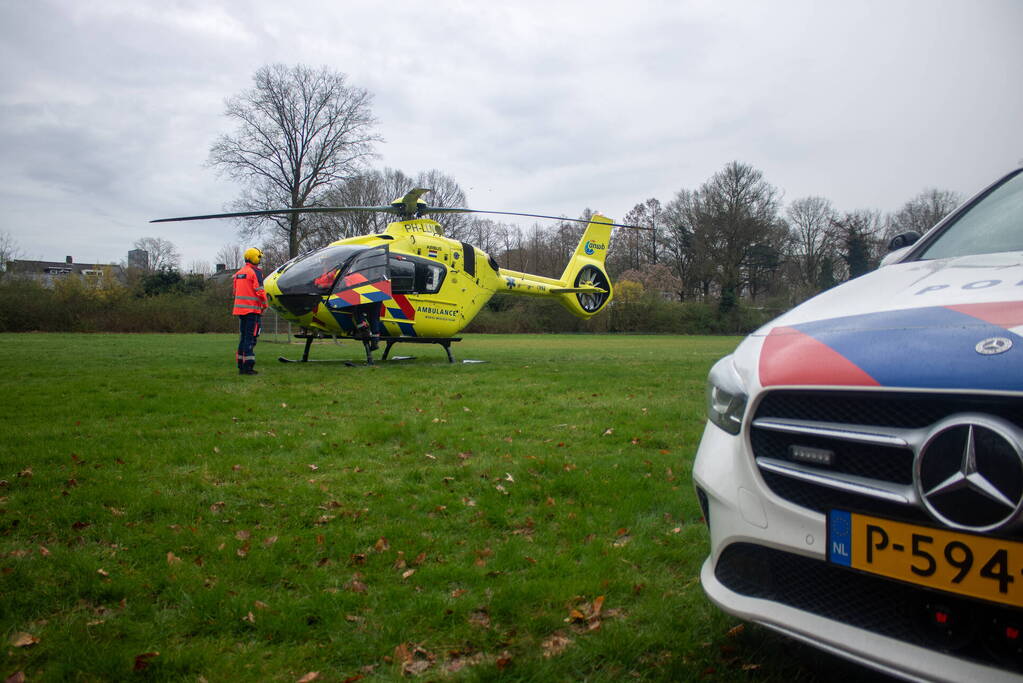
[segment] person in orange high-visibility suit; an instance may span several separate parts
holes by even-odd
[[[263,254],[258,248],[249,248],[244,253],[245,264],[235,274],[233,281],[234,302],[232,314],[239,317],[240,331],[240,340],[236,356],[239,375],[256,375],[254,350],[260,330],[261,315],[267,306],[267,299],[263,284],[263,273],[258,266]]]

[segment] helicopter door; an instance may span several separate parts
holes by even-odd
[[[384,245],[362,251],[350,261],[334,285],[334,289],[329,298],[328,306],[332,308],[344,308],[357,305],[385,301],[391,297],[391,284],[388,278],[388,247]]]

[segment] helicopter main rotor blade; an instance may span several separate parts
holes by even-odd
[[[582,223],[587,224],[591,221],[587,219],[578,219],[556,216],[526,213],[457,208],[437,207],[428,207],[422,210],[423,214],[442,213],[476,213],[498,215],[530,217],[560,221]],[[615,227],[645,230],[653,230],[654,228],[610,222],[606,224]]]
[[[296,214],[297,213],[332,213],[355,212],[381,212],[398,214],[399,210],[393,206],[377,206],[375,207],[309,207],[235,212],[157,219],[153,220],[149,223],[173,222],[224,218],[253,217]]]

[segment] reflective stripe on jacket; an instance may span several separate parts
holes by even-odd
[[[243,315],[251,313],[262,313],[267,306],[263,283],[262,270],[247,262],[236,273],[233,280],[234,301],[232,315]]]

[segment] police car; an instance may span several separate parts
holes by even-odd
[[[757,330],[710,370],[707,397],[709,417],[693,468],[694,485],[710,532],[710,553],[700,572],[705,592],[722,610],[886,673],[909,680],[992,681],[1023,678],[1023,168],[985,189],[922,236],[900,235],[879,269],[821,294]]]

